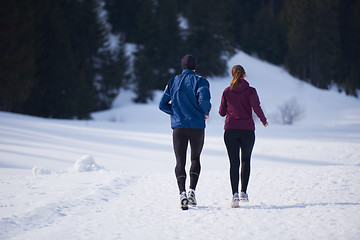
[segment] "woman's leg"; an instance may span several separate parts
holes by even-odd
[[[241,134],[241,147],[240,145],[241,151],[241,192],[242,192],[246,193],[250,175],[250,170],[251,156],[253,148],[255,141],[255,134],[253,130],[243,130]]]
[[[230,163],[230,177],[232,192],[233,194],[238,192],[239,180],[239,175],[240,159],[239,155],[240,143],[236,136],[236,131],[230,129],[226,129],[224,133],[224,140],[227,150]]]

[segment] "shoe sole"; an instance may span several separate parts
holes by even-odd
[[[240,207],[239,203],[240,201],[241,200],[237,199],[233,201],[231,205],[232,208],[239,208]]]
[[[188,203],[189,203],[188,199],[185,199],[181,200],[181,209],[184,210],[188,210]]]

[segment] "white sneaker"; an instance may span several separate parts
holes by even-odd
[[[180,194],[180,198],[181,208],[183,210],[188,210],[188,202],[189,202],[187,198],[186,192],[184,191]]]
[[[248,194],[247,194],[243,192],[241,192],[240,195],[240,201],[243,202],[249,202]]]
[[[197,203],[195,196],[195,190],[191,189],[190,189],[188,193],[188,198],[189,204],[194,206],[198,204]]]
[[[232,209],[233,208],[237,208],[239,207],[240,197],[239,199],[239,194],[237,193],[236,192],[233,196],[231,204]]]

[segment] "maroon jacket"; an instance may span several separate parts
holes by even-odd
[[[260,102],[255,88],[249,86],[249,83],[245,79],[241,79],[241,85],[237,88],[231,91],[229,86],[226,88],[223,93],[219,110],[219,114],[226,117],[224,129],[236,129],[255,130],[255,126],[252,115],[252,108],[263,124],[267,123],[267,120],[260,106]]]

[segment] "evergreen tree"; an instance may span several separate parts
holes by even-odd
[[[340,1],[339,14],[340,29],[341,43],[341,48],[342,52],[341,59],[339,66],[341,69],[341,74],[339,77],[337,82],[340,87],[345,89],[345,93],[357,96],[356,89],[360,89],[360,44],[359,46],[360,38],[360,1],[356,0],[346,0]]]
[[[151,0],[142,0],[141,8],[140,8],[137,21],[137,25],[135,26],[137,35],[137,50],[135,54],[134,69],[134,73],[136,88],[136,92],[137,96],[135,100],[137,102],[146,102],[148,98],[152,99],[152,95],[151,91],[154,87],[156,80],[158,72],[155,67],[157,62],[155,58],[158,58],[158,47],[157,40],[158,36],[157,21],[156,17],[155,8]]]
[[[190,53],[196,56],[198,60],[198,73],[205,76],[223,75],[226,74],[226,62],[223,56],[226,52],[228,40],[224,34],[227,28],[223,13],[225,5],[215,0],[194,0],[188,6],[187,12],[185,17],[188,19],[189,27],[185,47],[186,53]]]
[[[72,51],[75,55],[76,65],[75,73],[78,80],[75,82],[76,86],[76,98],[75,105],[78,118],[88,118],[90,112],[95,110],[97,105],[97,98],[96,85],[94,84],[96,76],[100,76],[98,69],[102,59],[100,49],[104,48],[107,40],[107,31],[100,20],[99,22],[97,10],[99,7],[97,0],[88,0],[83,2],[74,1],[73,4],[69,5],[70,9],[66,11],[69,15],[66,24],[70,32]]]
[[[134,71],[137,97],[134,101],[141,102],[145,102],[152,97],[151,90],[156,89],[163,89],[166,84],[179,67],[180,64],[182,40],[180,36],[179,24],[177,18],[177,6],[175,0],[160,0],[155,3],[149,0],[143,0],[139,14],[136,27],[137,33],[137,40],[138,48],[135,54]]]
[[[39,47],[36,62],[38,69],[37,76],[40,81],[32,93],[31,98],[26,102],[25,109],[25,113],[46,117],[67,118],[71,118],[75,117],[80,119],[89,118],[91,112],[98,109],[110,105],[96,101],[103,101],[108,102],[109,98],[113,98],[114,93],[109,90],[112,87],[118,87],[119,83],[115,84],[109,80],[110,73],[105,74],[105,69],[112,69],[119,65],[114,58],[107,56],[110,54],[99,50],[105,48],[106,36],[107,32],[98,17],[97,11],[99,6],[97,0],[81,1],[73,1],[61,0],[53,2],[43,1],[38,2],[37,8],[38,24],[37,40]],[[121,78],[113,81],[122,82]],[[115,74],[114,79],[120,76]],[[104,86],[99,86],[99,83],[104,84]],[[108,89],[108,93],[103,90]],[[106,95],[106,100],[102,96]]]
[[[177,4],[175,0],[159,0],[157,6],[157,40],[156,44],[158,50],[154,59],[155,65],[154,67],[158,72],[155,83],[154,88],[163,90],[165,86],[172,76],[176,73],[181,70],[180,64],[180,60],[182,56],[183,52],[183,41],[180,35],[180,33],[177,10]]]
[[[116,50],[112,51],[105,49],[100,52],[99,61],[99,65],[97,70],[97,74],[95,78],[95,82],[96,90],[97,94],[96,105],[94,110],[101,110],[110,108],[113,100],[119,93],[120,87],[126,84],[127,79],[129,78],[127,70],[129,65],[128,60],[125,55],[124,50],[123,41],[120,41]]]
[[[254,44],[253,51],[255,51],[260,58],[273,63],[277,64],[281,64],[284,62],[286,51],[286,37],[285,28],[280,20],[279,21],[280,16],[278,10],[282,8],[282,1],[273,1],[262,1],[261,8],[255,18],[254,24],[252,26],[252,31],[249,32],[249,34],[245,34],[245,38],[249,37],[248,41]]]
[[[35,60],[35,44],[34,37],[35,26],[34,19],[35,15],[30,0],[13,0],[11,1],[1,1],[0,6],[0,53],[1,51],[0,58],[0,110],[16,112],[21,112],[23,102],[27,100],[33,88],[36,84],[37,80],[35,76],[36,69]]]
[[[141,6],[142,0],[105,0],[105,9],[107,10],[109,18],[108,20],[112,27],[112,31],[115,33],[123,33],[126,42],[133,42],[131,43],[137,42],[137,35],[136,28],[139,10]]]
[[[232,15],[228,16],[227,24],[230,24],[231,33],[233,33],[235,42],[235,47],[243,50],[248,53],[252,53],[256,51],[257,47],[254,40],[257,37],[254,28],[254,23],[255,25],[257,15],[261,8],[261,0],[254,0],[250,1],[246,0],[230,0],[227,6],[227,12]]]
[[[74,110],[72,97],[74,97],[74,89],[70,84],[77,80],[74,77],[74,70],[75,62],[71,48],[68,31],[64,26],[64,19],[62,5],[65,5],[65,1],[61,1],[51,2],[44,0],[33,5],[36,7],[37,23],[36,40],[38,44],[36,61],[37,69],[37,76],[39,83],[33,91],[29,99],[25,104],[25,113],[38,116],[51,117],[68,118],[74,116]]]
[[[288,25],[288,33],[287,37],[288,49],[286,64],[291,73],[299,77],[304,80],[308,80],[314,85],[321,88],[327,88],[336,75],[339,44],[339,35],[337,21],[337,14],[338,0],[318,0],[314,1],[310,0],[292,0],[286,2],[286,6]]]
[[[133,100],[136,102],[142,103],[146,103],[148,99],[152,99],[153,97],[151,90],[154,89],[154,83],[156,79],[156,75],[154,69],[151,67],[153,66],[151,60],[148,56],[146,48],[139,46],[135,56],[136,57],[134,71],[136,87],[135,91],[137,95],[135,99]]]

